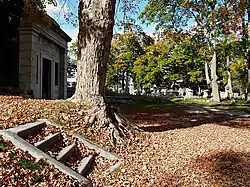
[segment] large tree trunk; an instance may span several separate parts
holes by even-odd
[[[226,61],[227,65],[227,69],[228,79],[227,83],[226,88],[225,90],[229,97],[229,99],[232,99],[233,97],[232,83],[231,79],[230,64],[230,59],[228,55],[227,57],[227,63]]]
[[[104,96],[106,73],[106,68],[111,45],[111,41],[113,32],[114,19],[115,5],[115,0],[80,0],[79,5],[79,23],[78,46],[77,75],[77,80],[76,91],[73,97],[74,100],[78,100],[92,106],[100,105],[104,105]]]
[[[247,21],[245,20],[245,16],[242,16],[242,32],[244,44],[244,51],[243,49],[245,63],[245,67],[247,71],[247,87],[245,93],[245,100],[248,100],[248,94],[250,90],[250,57],[249,44],[248,46],[247,42],[249,38],[250,26],[250,0],[247,0],[246,3],[246,9],[247,17]]]
[[[216,102],[220,102],[219,89],[217,81],[218,78],[216,72],[216,54],[215,50],[212,58],[212,59],[210,63],[211,75],[211,80],[210,80],[208,67],[208,63],[206,61],[205,64],[205,73],[206,81],[209,86],[211,86],[212,90],[212,100]]]
[[[129,85],[130,87],[129,82],[129,76],[128,71],[126,71],[125,78],[125,93],[124,91],[125,95],[129,95],[130,94],[129,91]]]
[[[250,53],[249,46],[250,45],[246,44],[246,52],[247,58],[246,56],[247,63],[247,67],[248,73],[247,78],[248,76],[247,84],[248,82],[245,96],[245,100],[249,100],[248,95],[250,91]],[[247,42],[249,38],[250,28],[250,0],[247,0],[246,4],[247,10],[247,18],[248,16],[247,25],[247,29],[245,35],[246,33],[246,40]]]
[[[212,96],[212,100],[216,102],[220,102],[219,88],[217,80],[218,78],[216,72],[216,68],[217,70],[216,65],[217,61],[216,52],[214,51],[213,57],[211,63],[211,80]]]
[[[209,75],[208,64],[206,60],[205,65],[205,74],[207,85],[210,85],[211,83],[211,81]]]
[[[107,106],[104,97],[106,74],[106,68],[111,46],[111,41],[113,33],[115,6],[115,0],[80,0],[79,5],[79,23],[78,46],[77,75],[77,84],[75,93],[70,100],[84,103],[91,107],[89,112],[85,119],[87,123],[94,124],[98,124],[106,128],[111,135],[112,142],[116,143],[116,140],[122,140],[122,138],[132,135],[137,127],[130,123],[117,112],[114,108]]]
[[[122,89],[122,94],[126,93],[125,92],[125,72],[123,70],[122,75],[122,85],[121,83]]]

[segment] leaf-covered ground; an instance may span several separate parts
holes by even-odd
[[[72,186],[70,185],[76,186],[80,186],[81,182],[70,177],[62,173],[50,165],[41,160],[37,161],[29,154],[19,149],[15,148],[11,142],[4,141],[0,135],[0,187],[19,186],[53,186]]]
[[[183,108],[138,108],[124,109],[122,111],[124,115],[140,126],[145,131],[137,135],[134,140],[126,141],[124,145],[120,146],[113,150],[124,158],[121,168],[112,173],[108,172],[98,172],[92,173],[90,177],[96,186],[189,186],[212,186],[216,187],[223,186],[250,186],[250,121],[246,118],[233,118],[226,115],[205,114]],[[0,124],[2,129],[14,126],[18,124],[34,120],[37,118],[48,118],[53,119],[62,124],[64,129],[74,129],[100,144],[109,147],[108,140],[108,136],[104,134],[102,130],[84,126],[84,113],[85,107],[67,102],[59,101],[30,100],[14,97],[1,97],[0,99]],[[35,173],[30,174],[33,178],[39,174],[43,176],[43,182],[49,180],[43,174],[49,172],[52,179],[56,179],[58,175],[58,171],[42,165]],[[20,163],[13,167],[15,172],[25,173],[27,169],[20,169]],[[9,157],[0,157],[1,168],[5,162],[6,164]],[[65,177],[61,174],[64,179],[58,178],[57,183],[64,186]],[[43,185],[38,176],[36,178],[37,185]],[[16,160],[22,158],[27,156],[15,156]],[[0,169],[0,176],[7,176],[1,174],[5,171]],[[12,177],[13,186],[17,179]],[[0,180],[10,180],[5,177]]]

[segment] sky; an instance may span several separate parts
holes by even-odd
[[[73,24],[67,22],[64,17],[66,15],[73,12],[77,16],[78,0],[57,0],[57,6],[51,5],[47,5],[46,8],[47,13],[57,21],[62,29],[72,38],[72,42],[76,41],[77,36],[78,32],[78,28],[77,26],[73,26]],[[155,29],[155,25],[153,25],[147,26],[142,24],[143,31],[150,35],[152,35],[153,34]],[[147,1],[143,0],[139,3],[139,8],[138,12],[142,11],[145,6],[146,2]],[[115,18],[116,16],[116,21],[122,17],[121,13],[117,12]],[[138,15],[133,15],[134,18],[138,17],[136,16]],[[115,27],[114,32],[117,32],[117,30]],[[136,21],[140,24],[140,20]]]

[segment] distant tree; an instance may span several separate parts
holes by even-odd
[[[154,1],[156,0],[149,0],[144,10],[141,15],[142,20],[147,23],[155,23],[159,29],[170,28],[178,30],[181,30],[189,25],[193,22],[194,23],[190,31],[195,32],[200,34],[201,38],[208,47],[212,55],[212,59],[210,63],[211,75],[211,80],[208,74],[209,70],[208,65],[208,61],[205,65],[207,82],[211,87],[212,89],[213,101],[220,101],[217,71],[217,56],[216,49],[217,39],[229,29],[238,29],[239,22],[236,20],[243,20],[245,13],[246,1],[233,1],[229,0],[219,1],[212,0],[199,1],[179,0],[175,1],[171,0],[167,1],[163,0]]]
[[[75,42],[73,42],[69,48],[69,51],[67,61],[67,77],[69,77],[70,78],[75,76],[75,74],[77,66],[76,67],[77,61],[77,41]]]
[[[112,85],[111,82],[117,85],[118,82],[121,82],[121,85],[123,92],[125,88],[125,74],[135,80],[135,76],[132,70],[134,66],[134,63],[139,56],[145,53],[145,47],[149,45],[153,42],[153,39],[149,36],[142,32],[134,32],[131,30],[127,30],[122,34],[116,34],[113,39],[111,50],[110,58],[110,62],[108,65],[108,74],[107,72],[108,80],[108,85]]]
[[[146,53],[138,58],[135,63],[133,71],[135,72],[137,82],[141,82],[142,86],[146,88],[151,88],[155,85],[158,87],[162,86],[166,86],[170,87],[171,85],[176,83],[178,80],[182,80],[184,86],[188,86],[194,88],[194,84],[201,86],[204,82],[203,70],[204,64],[204,58],[200,58],[199,50],[202,45],[197,41],[190,35],[186,33],[182,32],[172,32],[171,30],[167,30],[161,35],[161,40],[152,45],[147,48]]]

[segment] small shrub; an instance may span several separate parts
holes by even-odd
[[[38,175],[35,175],[33,178],[32,183],[33,185],[39,183],[39,182],[43,182],[43,177]]]
[[[6,149],[6,145],[4,141],[0,141],[0,152],[2,152]]]
[[[20,164],[23,169],[39,170],[41,168],[39,167],[46,164],[43,160],[39,160],[41,161],[35,163],[32,161],[26,158],[22,157],[20,160]]]

